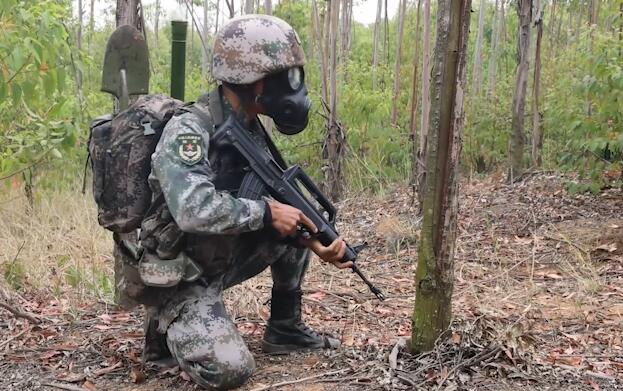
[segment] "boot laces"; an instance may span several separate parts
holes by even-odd
[[[298,329],[314,338],[320,338],[321,335],[317,332],[308,326],[307,325],[304,321],[300,320],[299,320],[296,325]]]

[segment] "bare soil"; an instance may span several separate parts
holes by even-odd
[[[343,345],[339,350],[268,356],[258,349],[268,311],[270,280],[266,273],[231,290],[227,306],[256,357],[257,371],[243,390],[281,389],[286,390],[613,390],[623,387],[623,194],[620,189],[609,189],[598,195],[571,195],[564,190],[565,177],[542,173],[526,177],[520,182],[509,186],[491,178],[462,183],[453,304],[454,322],[433,352],[417,355],[409,354],[403,344],[410,334],[410,319],[415,291],[413,282],[419,222],[408,189],[396,189],[381,197],[354,195],[340,204],[342,235],[354,244],[365,241],[370,245],[361,255],[360,267],[384,292],[388,299],[380,303],[353,274],[314,262],[305,283],[304,312],[309,325],[339,337]],[[74,297],[69,289],[62,298],[40,290],[10,291],[12,311],[34,316],[41,323],[35,324],[0,308],[0,390],[192,390],[196,388],[178,368],[165,371],[145,367],[141,362],[142,338],[142,313],[122,311],[102,301]]]

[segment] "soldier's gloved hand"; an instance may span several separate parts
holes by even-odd
[[[271,223],[274,229],[283,237],[293,235],[298,231],[300,225],[304,225],[310,233],[316,233],[317,229],[313,222],[298,209],[288,205],[275,201],[267,201],[268,208],[271,216]]]
[[[328,246],[324,246],[316,239],[302,240],[306,247],[312,250],[320,259],[333,265],[340,269],[348,268],[352,267],[352,262],[341,262],[344,256],[346,249],[346,244],[344,240],[339,237]]]

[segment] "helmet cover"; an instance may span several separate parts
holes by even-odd
[[[232,19],[218,31],[214,42],[212,75],[215,79],[233,84],[250,84],[265,77],[292,67],[302,66],[306,63],[304,53],[298,34],[288,23],[274,16],[255,14],[246,14]]]

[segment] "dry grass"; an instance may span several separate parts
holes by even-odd
[[[113,264],[111,256],[112,242],[109,233],[98,226],[96,208],[91,195],[77,192],[46,193],[37,199],[33,211],[29,213],[25,198],[13,193],[8,194],[0,202],[0,268],[4,277],[0,279],[0,284],[5,284],[17,289],[32,288],[48,290],[57,295],[69,293],[80,296],[96,296],[108,299],[112,297],[112,284],[111,280]]]

